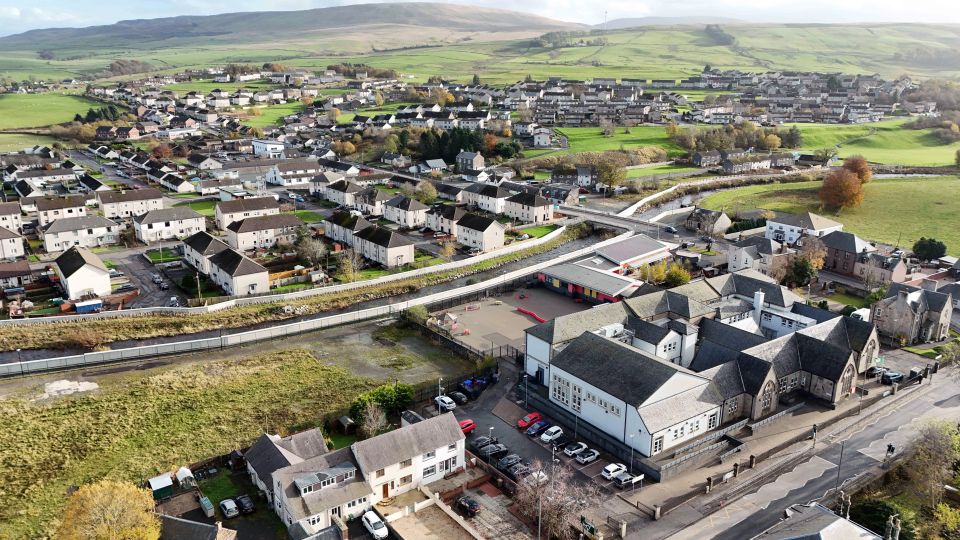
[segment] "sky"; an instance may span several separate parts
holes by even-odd
[[[715,16],[735,18],[753,22],[925,22],[960,23],[960,11],[955,0],[917,0],[907,3],[902,0],[602,0],[527,0],[521,3],[514,0],[457,0],[449,3],[473,4],[488,7],[527,11],[539,15],[568,21],[595,24],[603,23],[605,14],[609,19],[652,16]],[[38,28],[88,26],[113,23],[119,20],[152,18],[182,15],[203,15],[241,11],[294,10],[360,3],[377,3],[384,0],[235,0],[228,1],[196,0],[0,0],[0,36]]]

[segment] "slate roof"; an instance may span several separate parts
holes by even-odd
[[[388,248],[400,247],[413,245],[413,242],[405,236],[384,227],[381,227],[373,225],[354,234],[356,238],[362,239],[383,247]]]
[[[733,361],[726,361],[706,370],[698,371],[698,374],[712,380],[721,397],[725,400],[739,395],[745,392],[743,377],[742,379],[739,365]]]
[[[673,313],[687,319],[692,319],[713,313],[715,309],[692,298],[677,293],[675,290],[659,291],[631,298],[624,301],[631,311],[638,317],[647,319],[660,314]]]
[[[614,297],[618,296],[634,288],[639,287],[640,282],[624,276],[600,271],[570,263],[565,263],[546,268],[541,272],[549,278],[555,278],[565,282],[571,283],[595,290],[601,293]]]
[[[442,205],[440,206],[435,206],[427,213],[438,215],[444,219],[451,220],[458,223],[467,213],[463,208],[450,205]]]
[[[142,225],[192,219],[205,219],[200,214],[188,207],[173,207],[168,208],[153,210],[141,215],[135,217],[134,220],[138,223]]]
[[[229,246],[220,240],[214,237],[205,231],[201,231],[192,235],[184,240],[184,244],[188,245],[195,251],[204,256],[210,256],[230,248]]]
[[[279,209],[279,203],[272,197],[254,197],[256,198],[239,199],[217,202],[216,207],[222,214],[226,214],[249,211],[263,210],[276,208]]]
[[[455,196],[463,191],[463,189],[457,186],[450,184],[442,183],[434,184],[439,194],[440,193],[446,194],[450,196]]]
[[[93,215],[91,216],[84,216],[56,219],[45,229],[44,233],[56,233],[103,227],[116,227],[117,223],[100,216]]]
[[[274,487],[279,482],[290,504],[288,509],[297,521],[370,494],[372,490],[363,479],[350,447],[345,447],[340,449],[326,453],[283,467],[273,473]],[[334,475],[351,470],[355,471],[355,478],[303,495],[298,483],[312,485],[329,474]]]
[[[790,508],[792,512],[790,517],[782,520],[772,527],[755,537],[754,540],[881,540],[882,536],[873,532],[837,515],[823,506],[818,504],[810,506],[795,505]]]
[[[891,283],[887,291],[886,297],[883,301],[885,301],[896,298],[901,290],[907,291],[909,293],[919,292],[926,302],[930,310],[937,311],[943,311],[949,304],[949,295],[942,292],[933,291],[901,283]]]
[[[388,206],[395,207],[405,211],[420,211],[427,210],[429,207],[417,200],[402,195],[398,195],[388,200],[385,204]]]
[[[390,465],[396,464],[407,459],[453,444],[465,438],[454,414],[441,414],[415,424],[367,439],[353,443],[351,447],[357,462],[364,473],[369,474]]]
[[[670,333],[671,329],[666,325],[660,326],[635,317],[629,317],[628,322],[625,326],[634,332],[634,337],[650,344],[656,345],[663,341]]]
[[[511,196],[507,200],[507,202],[533,207],[542,207],[551,206],[552,203],[548,200],[540,195],[535,193],[521,192]]]
[[[230,249],[226,249],[210,257],[210,263],[224,271],[229,275],[234,277],[268,272],[265,268],[237,251]]]
[[[501,198],[506,199],[511,197],[511,193],[507,190],[499,186],[486,183],[477,183],[469,186],[463,191],[474,193],[480,196],[499,199]]]
[[[236,538],[237,532],[227,528],[218,528],[217,525],[187,520],[182,518],[163,514],[159,514],[161,528],[159,540],[227,540]]]
[[[773,255],[781,253],[782,244],[774,240],[768,239],[762,236],[754,236],[734,243],[734,246],[746,250],[754,256],[761,255]]]
[[[742,270],[737,272],[706,279],[707,284],[716,291],[718,296],[738,295],[752,298],[756,291],[764,291],[764,302],[778,306],[786,307],[802,299],[785,287],[781,286],[770,278],[752,270]]]
[[[631,237],[612,244],[604,246],[596,250],[597,254],[615,263],[619,264],[663,250],[667,247],[662,243],[644,234],[638,234]]]
[[[0,215],[21,215],[21,210],[20,206],[18,202],[5,202],[0,204]]]
[[[312,429],[282,438],[265,434],[261,435],[245,453],[244,458],[257,474],[258,478],[265,484],[271,487],[275,485],[272,480],[273,473],[281,468],[324,454],[327,449],[322,433],[316,429]]]
[[[145,200],[156,199],[162,198],[162,194],[157,188],[148,188],[139,189],[130,189],[118,191],[111,191],[99,192],[96,196],[100,199],[101,204],[105,204],[125,202]]]
[[[658,401],[642,407],[639,412],[643,422],[650,433],[655,433],[675,425],[688,419],[708,412],[721,406],[723,401],[721,395],[713,384],[709,384],[708,380],[704,378],[705,383],[672,395]]]
[[[860,238],[852,233],[843,231],[834,231],[819,238],[827,248],[857,254],[875,252],[876,248],[866,241]]]
[[[345,180],[341,180],[328,185],[327,189],[340,192],[347,193],[356,193],[362,190],[362,187],[352,182]]]
[[[275,164],[275,166],[281,174],[282,173],[304,170],[315,170],[319,169],[319,164],[318,160],[312,159],[292,159],[290,160],[283,160]]]
[[[778,213],[774,218],[768,220],[768,224],[773,223],[782,224],[810,230],[821,230],[836,227],[842,227],[842,224],[819,215],[809,212],[801,214]]]
[[[362,217],[355,214],[352,214],[348,211],[343,210],[335,212],[324,220],[355,232],[372,226],[373,225]]]
[[[4,263],[0,263],[0,278],[6,278],[28,276],[32,274],[28,261],[24,260],[16,260],[18,261]]]
[[[15,232],[0,226],[0,240],[4,240],[11,239],[21,238],[21,236]]]
[[[303,221],[294,215],[290,214],[277,214],[271,215],[251,217],[233,222],[226,228],[235,233],[244,233],[256,231],[269,230],[291,227],[297,227],[303,225]]]
[[[470,229],[482,232],[497,224],[496,220],[488,217],[472,213],[465,213],[457,222],[458,225]]]
[[[87,198],[83,195],[69,195],[62,197],[45,197],[36,199],[35,204],[38,211],[44,211],[69,208],[85,207]]]
[[[85,248],[74,246],[63,253],[54,261],[64,278],[68,278],[86,265],[90,265],[107,272],[107,268],[100,258]]]

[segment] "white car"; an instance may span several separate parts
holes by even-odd
[[[456,405],[455,401],[451,398],[445,395],[442,395],[435,398],[435,402],[440,412],[448,412],[456,409]]]
[[[364,526],[375,539],[383,539],[388,537],[389,531],[384,523],[374,511],[368,511],[362,515],[362,522]]]
[[[568,445],[564,448],[564,454],[569,457],[573,457],[582,452],[588,449],[588,445],[582,442],[576,442]]]
[[[621,473],[625,472],[627,468],[624,464],[618,463],[613,463],[608,465],[602,470],[602,474],[605,479],[610,480],[614,479],[616,477]]]
[[[240,512],[238,507],[233,499],[225,499],[220,502],[219,505],[224,518],[230,518],[238,516]]]
[[[575,458],[577,462],[583,465],[590,463],[596,460],[599,456],[599,451],[592,449],[588,449],[578,454]]]
[[[563,435],[563,431],[561,427],[557,426],[553,426],[548,429],[542,434],[540,438],[542,442],[547,443],[553,442],[558,439]]]

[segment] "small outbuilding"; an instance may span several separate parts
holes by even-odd
[[[148,484],[155,500],[163,500],[173,496],[173,482],[170,474],[163,474],[148,480]]]

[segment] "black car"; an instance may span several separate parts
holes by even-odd
[[[476,500],[469,496],[462,496],[457,501],[456,506],[468,517],[474,517],[480,512],[481,508],[480,504]]]
[[[558,449],[558,450],[563,448],[567,445],[576,441],[572,436],[563,435],[557,439],[552,443],[554,447]]]
[[[480,449],[478,455],[486,459],[497,459],[507,454],[509,450],[505,445],[498,443],[494,444],[491,444]]]
[[[532,473],[532,469],[525,464],[521,463],[517,463],[509,469],[508,469],[506,473],[509,477],[515,481],[519,481],[525,477]]]
[[[458,405],[462,405],[467,403],[469,401],[467,396],[461,392],[455,391],[456,392],[451,392],[447,394],[450,398],[454,400]]]
[[[679,232],[678,231],[675,227],[671,226],[665,226],[664,229],[667,232],[672,234],[676,234]]]
[[[882,374],[881,379],[881,384],[889,384],[900,383],[905,379],[904,374],[896,371],[887,371]]]
[[[251,497],[246,494],[238,496],[234,499],[242,514],[252,514],[255,510],[255,506],[253,501]]]
[[[500,459],[497,464],[497,468],[504,472],[508,470],[512,467],[521,462],[522,462],[522,458],[516,454],[510,454]]]
[[[879,366],[873,366],[868,369],[864,374],[869,378],[875,378],[880,376],[887,372],[887,368]]]
[[[486,446],[497,443],[497,439],[486,436],[479,436],[474,439],[472,443],[472,447],[475,452],[478,451]]]

